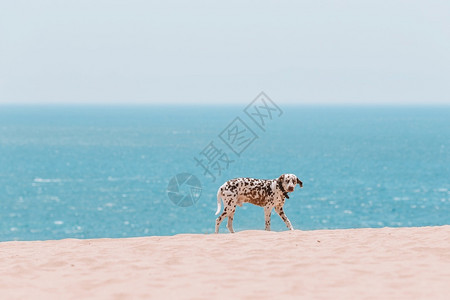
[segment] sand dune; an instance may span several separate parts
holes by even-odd
[[[0,299],[132,299],[136,298],[175,299],[223,299],[233,297],[244,299],[296,298],[337,299],[450,299],[450,225],[440,227],[332,230],[280,232],[246,231],[234,234],[204,235],[185,234],[166,237],[152,237],[123,239],[67,240],[35,242],[0,242]]]

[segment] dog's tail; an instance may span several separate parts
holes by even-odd
[[[221,201],[222,203],[221,194],[221,189],[220,187],[217,193],[217,210],[215,214],[216,215],[218,215],[221,209]]]

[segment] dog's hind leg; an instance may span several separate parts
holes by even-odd
[[[233,220],[236,207],[235,205],[228,213],[228,218],[227,227],[230,232],[230,233],[234,233],[233,224]]]
[[[215,229],[215,233],[218,233],[219,232],[219,228],[221,223],[227,215],[226,209],[216,220]]]

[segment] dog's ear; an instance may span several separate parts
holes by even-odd
[[[283,173],[277,180],[277,182],[282,183],[284,180],[285,175]]]
[[[298,183],[301,188],[303,187],[303,185],[302,181],[300,181],[298,177],[297,179],[297,185]]]

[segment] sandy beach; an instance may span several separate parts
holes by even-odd
[[[183,234],[174,236],[115,239],[39,241],[35,242],[0,242],[1,266],[0,299],[129,299],[213,299],[237,298],[242,299],[300,298],[318,299],[448,299],[450,292],[450,226],[435,227],[363,229],[270,232],[260,231],[246,231],[233,234]]]

